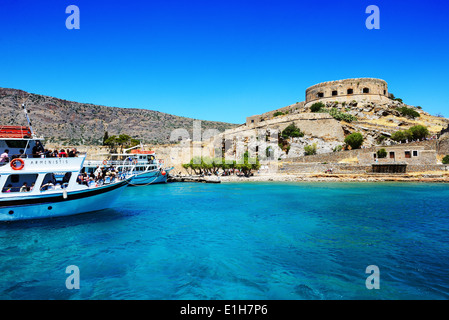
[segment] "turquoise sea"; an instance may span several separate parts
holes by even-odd
[[[346,299],[449,299],[449,186],[444,184],[394,183],[272,183],[233,183],[211,184],[180,183],[127,188],[110,210],[69,217],[0,224],[0,299],[149,299],[188,300],[205,299],[235,300]],[[368,265],[376,265],[380,271],[380,289],[368,290],[365,285]],[[66,289],[66,267],[76,265],[80,272],[80,289]]]

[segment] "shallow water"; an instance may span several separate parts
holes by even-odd
[[[238,183],[208,184],[180,183],[127,188],[111,208],[100,212],[61,218],[0,224],[0,299],[289,299],[449,299],[449,186],[444,184],[364,183]],[[365,268],[374,264],[380,268],[380,290],[367,290]],[[80,289],[68,290],[65,285],[68,265],[77,265],[80,271]]]

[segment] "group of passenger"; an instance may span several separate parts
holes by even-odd
[[[39,141],[36,141],[36,145],[32,149],[32,158],[53,158],[74,157],[78,157],[79,153],[76,148],[68,149],[67,150],[63,149],[58,150],[56,149],[52,150],[48,149],[44,149],[42,145]],[[19,149],[19,153],[11,156],[9,155],[10,151],[9,149],[5,149],[3,153],[0,156],[0,165],[3,165],[17,158],[25,158],[29,157],[25,153],[23,149]]]
[[[61,150],[54,149],[53,151],[49,149],[44,149],[42,145],[39,141],[36,141],[36,145],[32,148],[32,154],[33,158],[53,158],[74,157],[78,156],[79,153],[76,148],[72,148],[71,150],[59,149]]]
[[[8,184],[8,186],[3,188],[2,192],[6,192],[7,193],[12,192],[16,192],[18,188],[19,190],[19,192],[28,192],[32,191],[34,187],[34,183],[31,184],[31,186],[28,186],[28,185],[25,181],[20,189],[18,187],[14,188],[12,184]]]
[[[103,167],[97,166],[96,170],[90,174],[86,172],[79,174],[77,178],[77,183],[89,186],[96,185],[100,185],[106,182],[111,182],[118,177],[119,173],[115,167],[111,165],[111,166],[107,167]]]

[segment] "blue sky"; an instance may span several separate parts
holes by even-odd
[[[110,106],[144,108],[199,119],[243,123],[246,117],[305,100],[305,88],[320,82],[357,77],[375,77],[388,81],[389,90],[409,104],[422,106],[427,112],[449,116],[449,43],[449,2],[432,0],[422,1],[338,0],[330,1],[240,0],[100,1],[86,0],[54,1],[2,0],[0,4],[0,87],[14,88],[69,100]],[[80,30],[68,30],[64,24],[68,15],[65,11],[68,5],[77,5],[80,10]],[[365,8],[376,4],[380,9],[380,30],[367,30]]]

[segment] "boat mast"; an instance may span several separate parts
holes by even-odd
[[[28,125],[30,129],[32,137],[35,138],[35,136],[34,132],[32,128],[32,124],[28,115],[29,111],[27,111],[25,104],[22,104],[22,107],[24,111],[26,119],[28,123]]]

